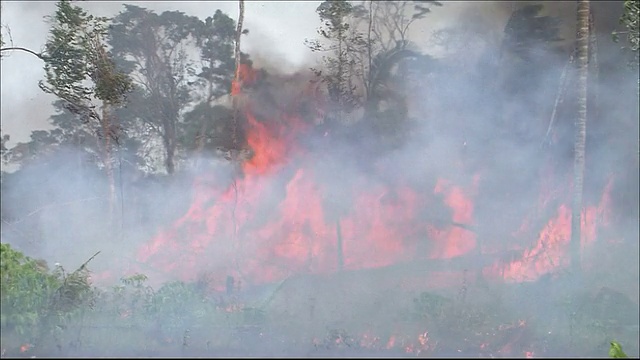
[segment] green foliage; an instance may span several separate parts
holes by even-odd
[[[630,65],[637,67],[640,65],[640,1],[636,0],[625,0],[623,13],[618,22],[626,28],[626,30],[621,32],[613,31],[613,37],[614,41],[619,42],[619,35],[626,35],[627,45],[622,48],[633,51],[633,57]]]
[[[230,109],[221,105],[216,105],[217,101],[230,94],[231,87],[235,72],[235,60],[234,47],[236,32],[236,24],[234,20],[218,9],[214,15],[198,23],[195,34],[202,64],[200,71],[196,73],[197,79],[194,83],[203,95],[199,103],[190,111],[185,114],[179,129],[179,142],[185,150],[205,149],[211,151],[218,148],[227,149],[233,149],[233,138],[231,134],[233,130],[233,115]],[[241,52],[241,63],[251,64],[248,55]],[[246,28],[242,34],[249,33]]]
[[[109,39],[116,62],[126,73],[136,79],[129,107],[118,111],[119,118],[124,118],[144,124],[147,138],[161,138],[165,154],[165,169],[170,174],[175,171],[175,157],[178,146],[177,140],[181,117],[188,106],[196,97],[192,86],[195,81],[194,59],[187,54],[187,48],[196,44],[200,20],[196,17],[186,15],[178,11],[166,11],[158,15],[150,10],[132,5],[125,5],[125,9],[115,17],[109,29]]]
[[[628,358],[628,356],[623,352],[622,347],[619,343],[615,341],[611,341],[610,346],[609,353],[609,357],[612,358]]]
[[[0,323],[3,331],[14,331],[22,335],[29,335],[34,336],[36,327],[40,324],[41,317],[46,313],[51,295],[60,287],[60,279],[54,274],[49,273],[45,262],[32,259],[14,249],[8,244],[0,244]]]
[[[69,274],[66,274],[61,266],[57,266],[54,272],[54,276],[62,282],[56,290],[53,296],[50,309],[58,313],[69,313],[85,305],[92,306],[93,302],[93,296],[89,270],[84,266]]]
[[[322,45],[318,40],[312,41],[307,41],[307,45],[313,52],[331,52],[332,56],[323,56],[324,70],[313,70],[326,85],[328,90],[329,98],[335,106],[342,110],[349,112],[361,101],[356,93],[356,87],[353,83],[353,78],[355,61],[351,56],[351,51],[355,45],[362,42],[362,34],[352,29],[349,23],[354,11],[354,6],[344,0],[337,1],[325,1],[319,5],[316,11],[321,19],[322,25],[318,30],[318,34],[330,45]]]
[[[96,293],[90,282],[90,272],[86,266],[92,257],[74,272],[67,274],[59,263],[51,273],[44,261],[32,259],[18,251],[13,249],[7,244],[0,244],[0,311],[1,327],[3,332],[15,333],[30,341],[34,341],[48,335],[65,328],[77,316],[83,314],[85,310],[91,308],[94,302]]]
[[[57,9],[52,19],[52,26],[49,37],[45,46],[45,63],[46,83],[40,82],[41,89],[47,93],[51,93],[68,102],[70,107],[75,113],[82,114],[86,121],[97,116],[92,110],[92,102],[94,98],[101,100],[110,105],[120,105],[124,100],[126,95],[131,89],[131,82],[129,78],[116,70],[112,60],[106,54],[106,50],[102,40],[106,34],[107,26],[107,18],[90,15],[80,7],[72,5],[69,0],[60,0],[57,5]],[[90,79],[92,84],[86,85]]]
[[[208,17],[202,22],[198,22],[195,34],[200,52],[201,61],[205,62],[197,76],[201,79],[200,84],[207,88],[206,99],[209,102],[214,101],[225,95],[229,94],[235,70],[234,47],[236,22],[226,14],[218,9],[213,16]],[[241,62],[247,62],[247,54],[241,54]]]

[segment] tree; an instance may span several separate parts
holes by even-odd
[[[111,46],[114,54],[127,73],[134,79],[136,101],[131,103],[130,107],[120,112],[121,116],[131,116],[141,121],[152,131],[161,138],[165,154],[165,167],[168,174],[175,173],[175,159],[177,147],[178,128],[181,117],[193,99],[192,85],[193,75],[192,61],[187,53],[188,47],[194,44],[199,21],[196,17],[191,17],[177,11],[167,11],[159,15],[149,10],[131,5],[124,5],[125,10],[116,16],[109,32]]]
[[[619,42],[619,35],[626,35],[626,38],[628,45],[623,48],[630,49],[633,53],[633,57],[631,61],[631,65],[637,67],[640,65],[640,1],[636,0],[625,0],[623,13],[618,21],[625,27],[625,31],[615,32],[613,33],[614,41]]]
[[[230,109],[217,103],[223,98],[230,95],[235,74],[237,61],[248,64],[248,55],[242,53],[236,58],[234,47],[236,40],[236,26],[235,21],[218,9],[214,15],[199,23],[196,34],[198,47],[200,51],[201,65],[197,83],[204,91],[203,99],[195,106],[193,110],[185,114],[181,142],[185,148],[195,139],[196,152],[202,152],[205,146],[209,149],[233,149],[233,114]],[[243,29],[240,34],[248,34],[248,29]]]
[[[408,37],[408,29],[415,20],[422,19],[430,10],[425,4],[441,6],[437,1],[368,2],[355,6],[345,1],[325,1],[316,9],[324,25],[317,31],[327,45],[321,44],[318,40],[306,42],[312,51],[330,52],[332,56],[324,56],[323,61],[324,69],[315,72],[326,84],[331,105],[329,111],[330,121],[336,117],[341,119],[359,109],[364,109],[364,118],[379,136],[389,135],[392,144],[401,137],[394,136],[402,133],[408,112],[401,89],[406,87],[408,70],[417,64],[421,71],[427,70],[431,64],[430,58],[412,49]]]
[[[411,25],[417,20],[424,19],[431,10],[427,5],[442,6],[439,1],[401,1],[375,2],[370,0],[354,7],[353,15],[354,27],[361,30],[363,35],[360,41],[360,46],[353,46],[351,50],[354,54],[365,89],[366,98],[370,97],[371,84],[374,80],[373,67],[374,58],[380,54],[387,53],[397,50],[404,50],[411,44],[408,34]]]
[[[6,143],[10,140],[10,135],[8,134],[1,134],[1,132],[0,131],[1,136],[0,141],[0,157],[4,160],[6,152],[7,154],[8,148],[6,147]]]
[[[354,74],[356,74],[354,51],[354,46],[362,46],[362,34],[352,29],[350,22],[354,13],[354,6],[345,0],[332,1],[328,0],[320,4],[316,11],[321,19],[323,25],[318,29],[318,33],[328,45],[321,44],[319,40],[307,41],[307,45],[313,52],[328,52],[332,55],[323,57],[323,69],[312,69],[326,86],[330,103],[330,107],[328,113],[329,121],[340,120],[347,114],[351,113],[362,101],[362,96],[357,93],[357,87],[354,83]]]
[[[79,120],[78,115],[69,110],[64,100],[57,100],[53,103],[55,114],[49,117],[49,122],[54,128],[50,130],[36,130],[31,133],[30,142],[20,143],[13,148],[5,151],[4,158],[9,163],[24,165],[44,155],[51,154],[65,147],[75,148],[78,170],[85,167],[103,167],[102,148],[102,139],[96,135],[94,131]],[[145,165],[143,159],[137,155],[141,144],[138,138],[130,136],[136,125],[126,118],[119,121],[120,129],[117,140],[118,162],[120,168],[123,163],[129,164],[136,169],[143,169]]]
[[[89,131],[100,139],[98,142],[103,165],[109,180],[109,190],[112,210],[115,199],[115,184],[113,175],[112,152],[113,142],[118,143],[120,131],[119,125],[113,115],[113,110],[124,104],[132,85],[130,78],[116,69],[115,65],[106,49],[105,40],[107,19],[90,15],[80,7],[71,5],[69,0],[60,0],[57,5],[57,9],[52,19],[52,26],[49,37],[45,45],[45,66],[46,82],[40,81],[40,87],[44,92],[53,94],[64,101],[64,107],[76,116]]]
[[[581,236],[581,219],[583,203],[583,190],[585,159],[586,126],[587,116],[587,98],[589,43],[589,34],[590,4],[589,0],[578,0],[577,13],[577,35],[576,39],[577,51],[577,69],[578,73],[577,84],[577,93],[578,111],[575,124],[574,159],[573,193],[571,227],[571,245],[572,267],[575,274],[579,274],[581,270],[580,258]]]

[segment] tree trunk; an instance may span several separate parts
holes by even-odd
[[[164,134],[163,138],[166,150],[166,155],[165,164],[167,173],[171,175],[175,172],[174,158],[175,154],[175,136],[176,138],[175,129],[175,123],[172,123],[172,119],[165,118],[164,129]]]
[[[240,45],[243,28],[244,14],[245,7],[244,0],[239,0],[239,14],[236,31],[235,48],[234,47],[235,67],[234,82],[239,92],[241,90],[240,67],[240,60],[241,54]],[[232,136],[233,150],[239,150],[237,137],[238,125],[238,120],[239,106],[236,94],[232,89],[232,103],[233,111]]]
[[[577,50],[577,68],[578,72],[577,81],[577,98],[578,110],[575,125],[574,160],[573,196],[572,207],[571,232],[571,245],[572,267],[574,274],[578,275],[581,271],[580,257],[581,239],[581,217],[583,205],[583,188],[585,161],[585,148],[586,132],[587,110],[587,91],[589,42],[589,32],[590,4],[589,0],[577,0],[577,36],[576,40]]]
[[[109,192],[109,214],[110,220],[113,216],[113,212],[115,208],[115,185],[112,162],[111,141],[111,134],[110,117],[108,105],[104,104],[102,108],[102,116],[101,123],[103,139],[103,159],[108,180]]]

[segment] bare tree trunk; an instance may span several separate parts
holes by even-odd
[[[202,153],[206,140],[206,134],[209,120],[205,115],[201,120],[201,127],[197,135],[195,140],[196,144],[196,148],[194,152],[195,155],[198,155]],[[208,92],[207,103],[210,107],[212,101],[214,97],[213,92],[214,89],[213,82],[209,81],[208,88]],[[214,66],[212,60],[209,65],[212,69]],[[196,158],[196,167],[198,162]]]
[[[234,56],[235,56],[235,77],[234,81],[239,90],[240,87],[240,57],[241,53],[240,48],[240,44],[242,32],[244,17],[244,0],[239,0],[239,16],[237,24],[236,33]],[[236,94],[232,94],[233,115],[232,134],[232,138],[233,148],[238,151],[237,136],[237,128],[238,104]]]
[[[103,159],[108,180],[109,192],[109,217],[112,218],[115,207],[115,185],[112,162],[111,141],[111,132],[109,108],[108,104],[104,104],[102,108],[102,114],[101,125],[104,144],[103,153]]]
[[[240,45],[244,16],[244,0],[239,0],[239,16],[237,24],[234,54],[235,58],[235,74],[234,83],[236,88],[236,92],[232,91],[233,120],[232,127],[232,145],[234,153],[238,155],[239,149],[237,135],[237,119],[240,111],[237,96],[241,89],[240,68],[240,55],[241,57]],[[240,159],[236,157],[232,157],[235,170],[233,174],[234,202],[232,211],[233,241],[236,250],[235,259],[236,270],[240,278],[243,279],[242,272],[240,266],[241,245],[238,238],[238,228],[236,216],[236,212],[238,201],[237,176],[240,170],[240,165],[236,162]]]
[[[575,126],[574,159],[574,175],[571,228],[571,245],[572,267],[574,274],[578,275],[581,271],[580,255],[581,241],[581,218],[583,203],[583,188],[585,161],[585,147],[586,135],[588,79],[589,35],[590,4],[589,0],[577,0],[577,68],[578,72],[577,83],[578,99],[577,97],[578,111]]]
[[[164,142],[166,149],[166,156],[165,163],[166,169],[168,174],[173,174],[175,171],[174,157],[175,155],[175,146],[176,148],[175,139],[176,136],[175,131],[175,124],[169,119],[165,117],[164,130]]]

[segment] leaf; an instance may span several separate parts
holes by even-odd
[[[618,342],[614,341],[613,340],[610,344],[609,355],[610,358],[628,358],[628,356],[623,352],[622,347]]]

